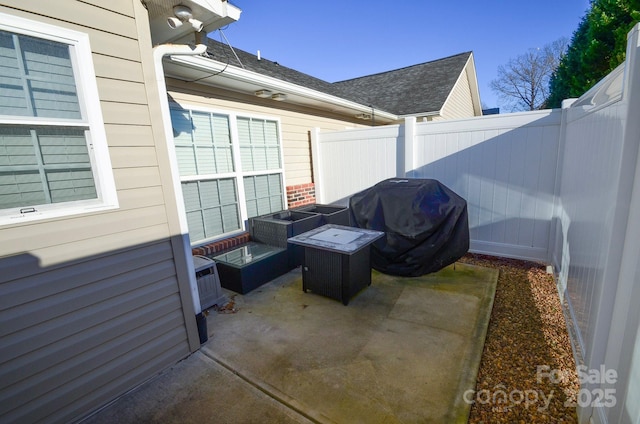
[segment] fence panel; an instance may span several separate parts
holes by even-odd
[[[430,178],[439,180],[467,200],[472,251],[523,259],[548,260],[555,196],[561,111],[546,111],[493,116],[453,121],[418,123],[408,119],[406,125],[313,134],[312,139],[316,196],[319,203],[347,203],[350,196],[387,178],[397,177]],[[405,134],[413,135],[409,141]]]
[[[320,134],[316,131],[312,135],[312,155],[315,180],[316,198],[319,203],[333,203],[346,205],[350,196],[385,179],[395,177],[401,164],[403,154],[399,150],[404,134],[404,128],[398,125],[391,126],[348,130]]]
[[[622,401],[627,396],[627,405],[639,405],[640,394],[629,385],[629,376],[639,375],[637,360],[639,356],[638,331],[639,315],[636,311],[640,293],[635,287],[639,273],[638,256],[638,237],[636,223],[639,219],[638,196],[640,125],[638,118],[640,110],[640,45],[639,36],[640,24],[630,33],[625,65],[618,68],[565,110],[566,126],[563,142],[556,237],[553,260],[559,270],[558,282],[561,295],[568,306],[573,337],[579,363],[591,370],[603,367],[608,370],[616,370],[620,379],[615,386],[615,395],[621,406],[614,409],[591,404],[578,409],[580,418],[592,416],[594,422],[624,422],[637,420],[639,411],[636,407],[634,415],[628,417]],[[601,387],[611,387],[611,382],[585,382],[582,389],[592,394]]]
[[[559,109],[519,114],[499,115],[466,120],[416,124],[415,133],[413,169],[407,176],[418,178],[431,178],[439,180],[467,200],[472,251],[524,259],[547,260],[554,203],[561,116]]]

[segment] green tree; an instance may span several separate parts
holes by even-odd
[[[568,98],[579,97],[624,61],[626,49],[627,34],[636,22],[640,22],[640,0],[591,0],[590,8],[586,13],[573,35],[566,54],[562,59],[558,67],[551,77],[549,84],[549,96],[546,103],[546,107],[560,107],[562,100]]]

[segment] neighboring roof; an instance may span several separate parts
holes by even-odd
[[[208,38],[208,48],[207,52],[211,59],[263,75],[275,78],[321,92],[355,101],[362,100],[362,96],[349,97],[345,97],[344,92],[334,85],[328,82],[309,75],[281,65],[277,62],[266,59],[236,48],[231,49],[228,45]]]
[[[440,111],[467,63],[472,53],[467,52],[441,59],[386,72],[338,82],[331,83],[287,67],[268,59],[262,58],[237,48],[231,49],[228,45],[208,38],[208,53],[210,58],[223,63],[321,92],[349,100],[397,115],[412,115]]]
[[[366,98],[367,102],[378,108],[394,113],[399,116],[440,111],[472,54],[470,51],[449,57],[390,71],[334,83],[338,87],[348,96],[358,93]]]

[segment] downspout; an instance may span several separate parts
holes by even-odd
[[[206,52],[207,46],[203,44],[199,44],[195,46],[172,44],[164,44],[153,47],[153,58],[156,77],[156,81],[161,101],[160,106],[169,156],[170,170],[177,204],[179,219],[179,228],[182,239],[182,244],[184,251],[184,258],[188,272],[189,283],[192,296],[193,305],[196,315],[202,313],[195,272],[195,268],[193,262],[186,215],[179,176],[179,172],[176,153],[172,137],[173,131],[169,106],[167,98],[168,95],[165,81],[162,61],[164,56],[171,55],[200,55]]]

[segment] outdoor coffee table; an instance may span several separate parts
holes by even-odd
[[[289,271],[286,249],[254,242],[250,242],[242,246],[221,254],[211,257],[217,265],[221,286],[241,294],[245,294],[275,278]]]
[[[314,293],[342,301],[346,306],[350,299],[361,290],[371,284],[370,251],[370,244],[383,236],[384,232],[332,224],[328,224],[288,239],[289,243],[300,245],[304,247],[304,258],[302,266],[303,284],[303,292],[309,290]]]

